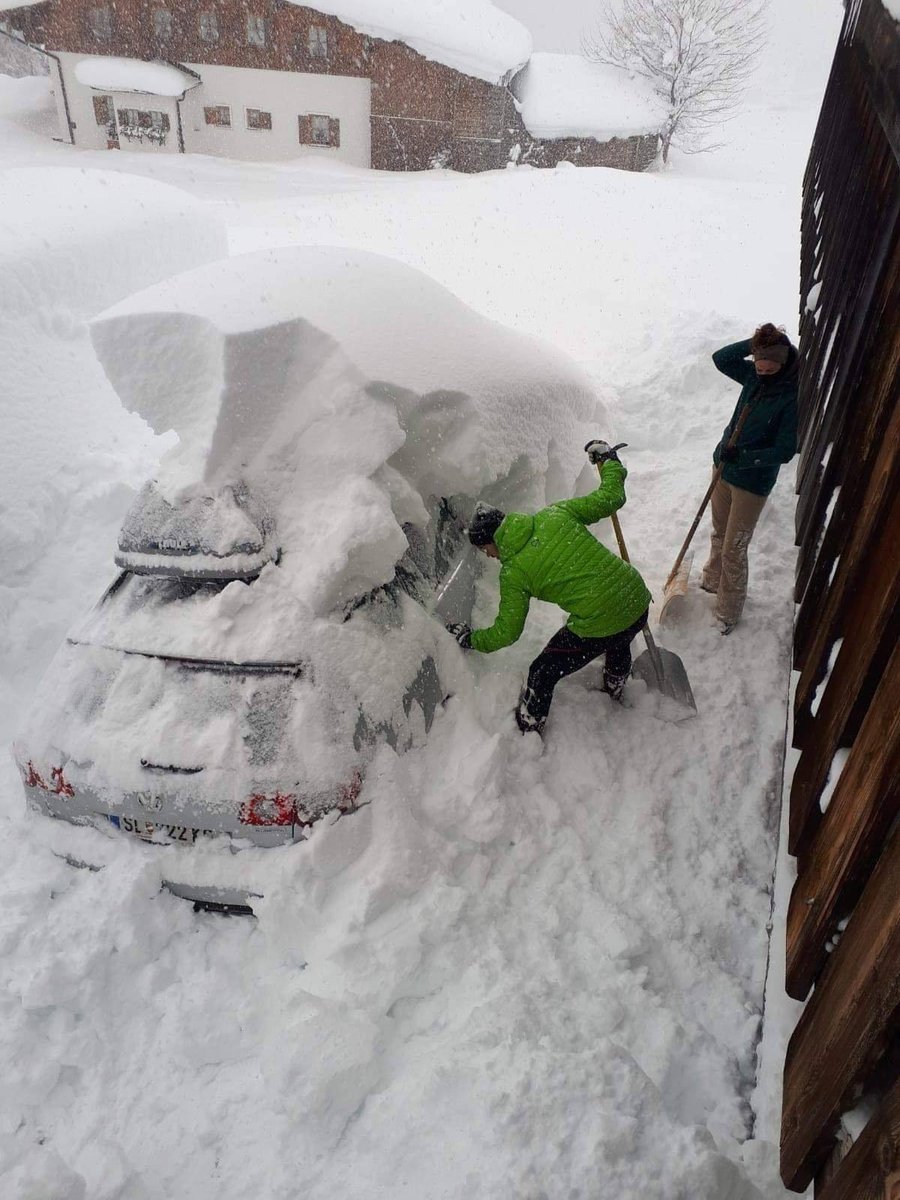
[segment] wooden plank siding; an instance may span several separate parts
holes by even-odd
[[[808,1004],[789,1043],[786,1060],[781,1153],[782,1175],[788,1187],[802,1192],[812,1180],[834,1140],[836,1125],[842,1111],[852,1106],[856,1087],[866,1079],[889,1043],[900,1031],[900,826],[896,827]]]
[[[798,470],[795,666],[797,673],[791,741],[801,751],[791,780],[788,849],[798,860],[786,929],[786,990],[807,1004],[790,1042],[785,1062],[780,1171],[787,1187],[803,1192],[814,1181],[816,1200],[900,1200],[900,700],[900,180],[900,28],[878,0],[845,1],[845,16],[804,180],[801,241],[800,431],[802,447]],[[855,1142],[843,1115],[862,1098],[873,1115]],[[822,800],[840,749],[847,751],[828,805]]]
[[[787,917],[787,957],[786,990],[793,998],[804,1001],[826,961],[826,943],[856,903],[870,868],[900,812],[900,673],[900,650],[897,646],[878,689],[792,893]]]
[[[846,1156],[836,1167],[832,1175],[817,1188],[817,1200],[900,1200],[900,1079],[898,1079],[885,1097],[877,1112]]]

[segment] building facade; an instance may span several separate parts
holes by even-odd
[[[506,81],[491,84],[423,56],[404,43],[366,36],[328,13],[280,0],[46,0],[1,14],[9,35],[41,48],[50,62],[62,138],[83,147],[139,149],[154,153],[194,152],[252,160],[286,160],[309,154],[376,169],[404,171],[443,167],[469,172],[500,168],[511,160],[551,166],[566,156],[579,163],[643,169],[656,157],[656,134],[601,143],[581,138],[577,152],[529,137]],[[140,68],[164,64],[183,73],[183,91],[174,76],[158,78]]]

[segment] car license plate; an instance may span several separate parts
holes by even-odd
[[[199,837],[214,836],[214,830],[200,829],[161,822],[151,822],[126,816],[108,815],[109,823],[124,832],[148,842],[163,843],[193,844]]]

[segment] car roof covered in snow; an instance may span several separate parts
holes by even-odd
[[[254,252],[183,274],[124,301],[94,320],[90,332],[101,363],[126,407],[140,414],[157,432],[175,430],[180,444],[161,462],[160,485],[167,496],[199,486],[215,489],[241,478],[264,495],[278,524],[284,571],[292,574],[291,593],[321,613],[390,579],[406,545],[404,523],[424,524],[430,496],[487,495],[502,506],[538,506],[572,494],[584,467],[583,444],[603,424],[603,408],[585,374],[560,351],[484,318],[424,274],[397,261],[358,250],[332,247],[295,247]],[[589,472],[580,481],[584,491],[594,485]]]
[[[294,3],[332,15],[362,33],[388,41],[401,41],[428,59],[492,83],[499,83],[527,62],[532,50],[531,34],[522,24],[487,0],[320,0],[312,5],[305,0],[289,0]]]
[[[540,52],[533,55],[525,69],[515,79],[513,89],[520,103],[523,122],[532,135],[539,138],[592,137],[601,141],[655,132],[661,128],[665,114],[662,102],[654,93],[649,81],[613,65],[593,63],[579,55]]]

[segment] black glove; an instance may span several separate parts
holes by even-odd
[[[737,447],[733,446],[726,446],[721,449],[719,456],[720,462],[727,463],[734,463],[738,461],[739,451]]]
[[[620,443],[611,447],[607,442],[600,440],[592,440],[586,444],[584,448],[591,463],[598,466],[607,461],[620,462],[617,451],[628,444]]]
[[[471,628],[467,625],[463,623],[451,623],[446,626],[447,630],[455,639],[460,646],[465,650],[471,649]]]

